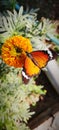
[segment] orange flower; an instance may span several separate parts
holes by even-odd
[[[2,57],[5,63],[11,66],[18,67],[23,67],[25,60],[26,56],[26,52],[25,54],[26,50],[27,52],[31,52],[32,50],[32,46],[29,39],[27,38],[22,37],[24,36],[14,36],[12,37],[7,40],[6,41],[3,45],[2,48]]]

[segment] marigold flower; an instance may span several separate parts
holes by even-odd
[[[25,54],[26,50],[27,52],[31,52],[32,50],[32,46],[29,39],[27,38],[22,37],[24,36],[14,36],[10,38],[6,40],[7,41],[3,44],[2,49],[2,57],[5,63],[11,66],[18,67],[23,67],[25,60],[26,56],[26,52]]]

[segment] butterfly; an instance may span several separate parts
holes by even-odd
[[[24,65],[22,72],[22,78],[25,84],[26,83],[30,80],[31,77],[36,75],[41,72],[41,69],[45,67],[50,60],[52,56],[51,52],[48,50],[36,50],[38,51],[34,51],[30,53],[26,52],[27,57],[26,57]]]

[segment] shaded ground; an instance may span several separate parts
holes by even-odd
[[[47,90],[47,94],[45,95],[44,99],[38,102],[37,103],[35,107],[31,107],[31,111],[35,111],[35,113],[29,121],[29,125],[31,129],[36,127],[44,121],[50,117],[53,116],[54,113],[59,110],[59,96],[56,92],[48,79],[44,73],[42,72],[39,76],[36,81],[37,81],[37,84],[41,84],[44,85],[46,90]]]

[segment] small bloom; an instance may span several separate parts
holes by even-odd
[[[11,66],[18,67],[23,67],[25,61],[26,55],[25,51],[26,53],[26,51],[30,53],[32,50],[32,46],[29,39],[27,38],[22,37],[24,36],[14,36],[10,38],[6,40],[7,41],[3,44],[2,49],[2,57],[5,63]]]

